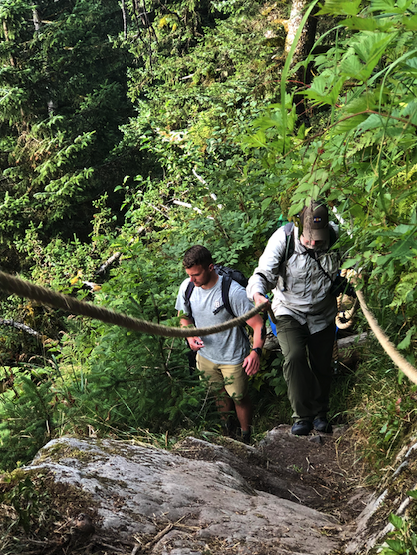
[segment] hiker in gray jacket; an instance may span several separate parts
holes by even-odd
[[[300,213],[300,227],[288,225],[277,230],[271,237],[247,286],[248,297],[258,305],[267,301],[264,295],[273,290],[272,309],[277,321],[277,336],[284,358],[283,372],[288,388],[288,397],[292,407],[294,423],[290,431],[296,435],[308,435],[313,428],[317,431],[331,433],[332,427],[327,418],[332,372],[331,362],[335,335],[335,318],[337,311],[336,296],[331,292],[339,267],[339,257],[336,250],[328,250],[337,238],[337,226],[329,221],[327,207],[320,201],[313,202]]]

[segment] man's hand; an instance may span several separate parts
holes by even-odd
[[[260,365],[260,358],[258,354],[254,351],[250,351],[252,352],[244,359],[242,366],[248,376],[250,376],[254,375],[258,372]]]
[[[188,337],[187,340],[190,347],[193,351],[197,351],[204,347],[204,343],[200,337]]]
[[[200,337],[196,336],[192,337],[187,337],[186,339],[189,346],[193,351],[197,351],[204,347],[204,343]],[[192,320],[190,318],[186,317],[182,316],[184,317],[181,317],[180,322],[181,327],[189,327],[194,325]],[[181,316],[181,311],[178,311],[178,316]]]
[[[253,295],[254,303],[255,301],[255,306],[259,306],[259,305],[264,303],[268,303],[264,310],[268,310],[271,306],[271,304],[269,300],[263,295],[260,293],[256,293]]]

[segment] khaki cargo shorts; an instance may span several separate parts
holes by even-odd
[[[241,400],[246,396],[248,389],[248,383],[247,376],[242,366],[242,363],[236,364],[216,364],[206,359],[199,353],[197,353],[196,361],[197,369],[208,377],[210,384],[222,385],[230,397],[237,401]]]

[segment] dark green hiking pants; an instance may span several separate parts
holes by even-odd
[[[329,395],[333,371],[331,364],[335,334],[335,324],[333,323],[325,329],[317,333],[310,334],[307,324],[303,325],[290,316],[277,316],[277,336],[285,360],[283,368],[284,377],[288,387],[288,397],[292,407],[294,420],[312,420],[316,417],[324,417],[329,409]]]

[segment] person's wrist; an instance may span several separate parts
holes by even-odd
[[[259,293],[255,293],[257,294],[254,294],[253,299],[256,306],[263,304],[265,301],[266,300],[263,294]]]
[[[252,348],[252,352],[253,350],[260,358],[262,354],[262,348],[258,347],[254,347],[256,348]]]

